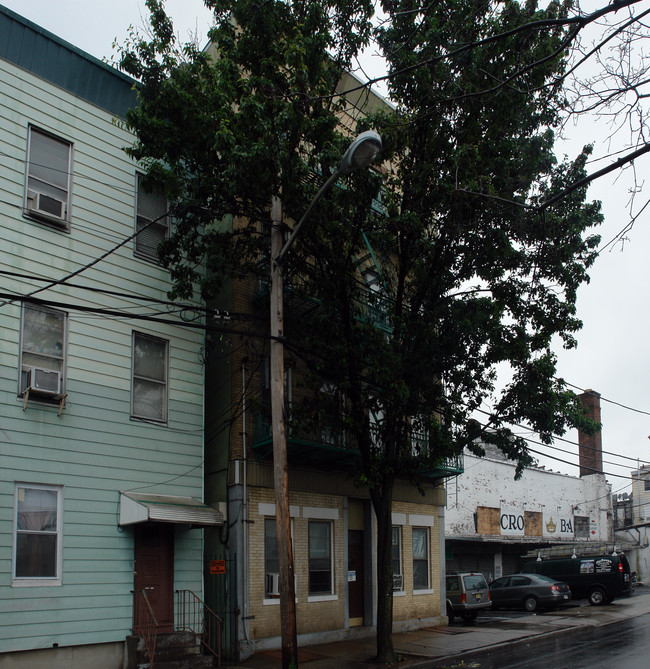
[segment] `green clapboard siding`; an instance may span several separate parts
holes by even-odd
[[[142,490],[153,493],[203,498],[203,332],[173,323],[158,323],[99,315],[62,307],[68,314],[65,409],[31,402],[25,411],[18,396],[20,340],[20,305],[17,301],[0,309],[0,451],[2,462],[0,500],[0,650],[13,651],[124,640],[131,626],[133,574],[133,529],[118,527],[119,491]],[[37,277],[59,279],[98,259],[134,231],[136,167],[121,150],[133,140],[113,119],[112,113],[123,113],[125,99],[134,100],[124,77],[19,20],[13,13],[0,10],[0,24],[13,32],[0,49],[0,142],[4,153],[0,166],[1,290],[21,296],[45,285]],[[44,291],[41,297],[58,303],[144,314],[156,311],[150,300],[165,300],[170,282],[163,268],[135,257],[131,241],[70,281]],[[62,486],[62,585],[20,587],[12,582],[15,483]],[[23,216],[26,144],[30,123],[73,143],[73,169],[69,232]],[[131,350],[133,330],[166,339],[169,343],[168,422],[159,424],[131,419]],[[175,587],[202,591],[202,530],[177,528],[175,542]],[[84,73],[80,79],[51,67],[35,72],[20,52],[29,42],[41,49],[54,48],[58,64],[64,62]],[[127,96],[115,100],[114,110],[102,94],[129,89]],[[108,294],[104,290],[129,293],[134,299]]]

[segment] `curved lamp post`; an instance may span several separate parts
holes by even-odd
[[[369,130],[359,134],[346,151],[338,167],[322,186],[312,200],[304,214],[295,226],[284,246],[275,258],[275,262],[281,263],[296,237],[302,225],[324,193],[329,189],[340,176],[345,176],[357,170],[367,167],[372,164],[381,151],[382,143],[380,135],[374,131]]]
[[[377,157],[382,147],[380,135],[373,131],[367,131],[358,135],[345,152],[340,164],[319,190],[283,246],[281,200],[277,197],[273,198],[271,213],[272,222],[271,237],[270,318],[271,332],[270,355],[270,382],[273,453],[274,487],[276,504],[276,526],[279,572],[280,610],[283,669],[296,669],[298,665],[295,602],[295,589],[289,500],[284,387],[283,302],[283,283],[282,262],[300,229],[317,202],[339,177],[369,166]]]

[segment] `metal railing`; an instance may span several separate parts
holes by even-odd
[[[218,666],[221,666],[221,637],[222,619],[215,613],[193,592],[189,590],[176,590],[176,631],[189,631],[196,636],[204,647],[217,658]]]
[[[287,433],[288,442],[322,450],[337,451],[337,455],[359,457],[359,449],[351,434],[344,429],[342,417],[330,417],[324,416],[321,422],[314,421],[309,424],[293,420],[291,416],[300,413],[291,409],[292,403],[287,403],[288,408]],[[253,448],[257,456],[261,458],[271,457],[272,437],[270,414],[268,410],[264,412],[259,411],[254,416],[254,429]],[[434,463],[429,471],[423,472],[424,476],[433,479],[457,476],[464,472],[463,455],[457,454],[440,460]],[[413,431],[409,437],[410,453],[415,457],[429,457],[429,435],[425,432]],[[372,442],[376,448],[380,449],[382,444],[381,431],[377,425],[371,425],[370,430]],[[316,457],[317,450],[313,450],[313,462],[323,462],[322,458]],[[341,465],[341,461],[333,455],[330,462]]]
[[[145,589],[133,591],[134,596],[133,601],[133,620],[132,633],[136,636],[140,636],[144,641],[149,658],[149,668],[153,669],[154,665],[156,644],[158,628],[158,622],[155,616]]]
[[[357,297],[353,299],[353,304],[359,321],[369,323],[387,332],[391,332],[390,315],[390,298],[380,295],[367,288],[361,288]]]
[[[353,296],[351,300],[354,315],[357,320],[364,323],[370,323],[387,332],[391,332],[390,315],[390,298],[379,294],[364,286],[360,286],[357,295]],[[304,294],[304,285],[297,276],[285,282],[284,288],[286,305],[285,309],[290,308],[299,310],[306,305],[317,306],[321,304],[320,300],[312,295]],[[257,277],[254,289],[254,300],[267,299],[270,293],[270,279],[266,276]],[[298,289],[303,289],[302,294]]]
[[[287,438],[295,442],[326,446],[338,449],[357,452],[358,448],[352,443],[351,439],[342,426],[341,416],[323,416],[320,422],[313,418],[306,422],[294,418],[298,412],[292,409],[295,403],[287,402]],[[272,428],[270,416],[270,405],[268,405],[265,412],[259,411],[254,415],[254,443],[272,441]]]

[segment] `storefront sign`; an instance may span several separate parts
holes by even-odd
[[[523,535],[525,530],[525,519],[523,511],[511,509],[507,510],[502,508],[500,518],[500,527],[502,535]]]
[[[572,516],[562,516],[555,514],[544,514],[543,529],[543,537],[574,538],[574,520]]]

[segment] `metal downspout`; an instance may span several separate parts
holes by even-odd
[[[243,595],[244,613],[243,620],[244,622],[243,629],[246,641],[250,642],[250,598],[249,575],[249,537],[248,533],[249,523],[249,509],[247,487],[247,436],[246,413],[246,361],[242,360],[242,435],[243,457],[243,508],[244,512],[243,523],[243,556],[244,582]]]

